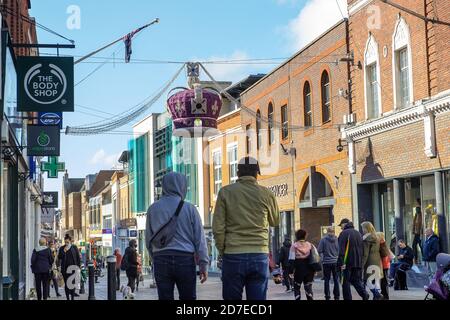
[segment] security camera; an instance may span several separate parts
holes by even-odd
[[[344,147],[342,145],[338,145],[337,148],[337,150],[340,154],[344,149]]]

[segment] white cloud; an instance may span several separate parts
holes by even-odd
[[[119,166],[118,160],[120,156],[120,154],[107,154],[104,149],[99,149],[94,155],[91,159],[90,162],[91,165],[100,165],[105,169],[113,169]]]
[[[289,49],[297,51],[316,38],[343,18],[335,0],[308,0],[304,7],[300,11],[296,18],[290,21],[283,29],[289,41]],[[337,0],[344,16],[347,16],[347,0]],[[281,1],[289,1],[287,0],[278,0]]]
[[[235,61],[232,63],[204,63],[205,67],[215,80],[220,81],[237,81],[241,80],[247,76],[252,73],[258,73],[261,69],[261,65],[251,65],[241,60],[246,60],[250,59],[247,53],[240,50],[236,50],[230,55],[223,55],[211,56],[206,59],[200,59],[196,58],[192,61],[206,61],[214,62]],[[202,80],[209,80],[209,78],[201,71],[201,75]]]

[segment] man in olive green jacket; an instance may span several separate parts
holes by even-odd
[[[246,295],[248,300],[266,300],[269,275],[269,226],[275,227],[279,225],[279,210],[275,196],[266,188],[257,184],[257,176],[260,172],[258,163],[254,158],[247,157],[238,162],[238,179],[236,183],[222,188],[218,195],[213,220],[213,230],[216,246],[223,259],[222,270],[223,300],[242,300],[243,287],[246,287]]]

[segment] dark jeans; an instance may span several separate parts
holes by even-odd
[[[223,281],[222,291],[224,300],[242,300],[243,290],[245,286],[247,300],[266,300],[267,296],[267,292],[269,275],[269,259],[268,254],[248,253],[250,254],[226,254],[223,256],[222,275],[222,283]]]
[[[174,300],[174,287],[176,286],[179,293],[179,300],[196,300],[196,265],[194,255],[155,255],[153,260],[154,272],[158,293],[159,300]]]
[[[380,283],[381,287],[381,294],[383,295],[384,299],[388,300],[389,298],[389,288],[388,277],[389,269],[383,269],[383,280],[382,278]]]
[[[343,272],[342,277],[343,275],[343,296],[344,300],[352,300],[351,285],[355,288],[357,292],[363,300],[368,300],[369,296],[364,287],[362,279],[362,268],[347,268]]]
[[[287,290],[290,290],[293,285],[293,281],[289,276],[289,269],[286,267],[287,268],[283,269],[283,285],[286,286]]]
[[[309,264],[309,259],[295,259],[294,278],[294,296],[295,300],[301,300],[301,285],[303,284],[307,299],[308,300],[313,300],[313,291],[312,286],[314,278],[314,272],[311,268]]]
[[[63,277],[65,285],[65,289],[66,299],[69,300],[74,300],[75,296],[75,288],[73,289],[69,289],[68,286],[68,279],[72,274],[63,273]]]
[[[414,237],[412,246],[414,257],[416,260],[417,263],[418,261],[418,253],[417,246],[419,246],[421,254],[423,253],[422,240],[419,234],[415,234]]]
[[[39,273],[35,274],[36,291],[38,300],[47,300],[47,295],[49,288],[49,274],[48,272],[46,273]]]
[[[59,296],[59,287],[57,279],[55,276],[54,272],[51,272],[49,279],[49,283],[48,288],[47,295],[50,299],[50,284],[53,283],[54,289],[57,296]]]
[[[340,295],[339,280],[339,276],[336,264],[323,264],[324,285],[324,289],[326,301],[331,299],[330,290],[330,285],[331,275],[333,278],[333,286],[334,284],[333,291],[334,299],[339,301]]]
[[[127,269],[126,273],[128,280],[127,286],[131,288],[132,293],[134,293],[136,286],[137,272],[135,271],[128,271]]]
[[[406,271],[410,269],[410,267],[408,264],[401,262],[400,262],[391,263],[391,264],[389,272],[389,278],[394,280],[398,270],[399,269]]]
[[[120,277],[121,269],[119,268],[120,269],[116,269],[116,289],[119,290],[120,288]]]

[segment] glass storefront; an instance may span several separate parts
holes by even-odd
[[[435,185],[434,176],[427,176],[421,178],[422,194],[422,207],[424,214],[424,230],[427,228],[432,228],[435,233],[438,234],[437,213],[436,208]]]
[[[413,229],[413,225],[414,217],[416,213],[416,207],[421,198],[420,189],[420,178],[412,178],[410,179],[405,179],[404,187],[405,189],[405,196],[404,217],[404,221],[405,239],[407,243],[411,245],[414,238]]]
[[[387,243],[391,244],[391,240],[395,237],[395,218],[394,199],[393,186],[393,182],[387,182],[389,183],[379,184],[379,190],[381,199],[381,203],[382,223]]]

